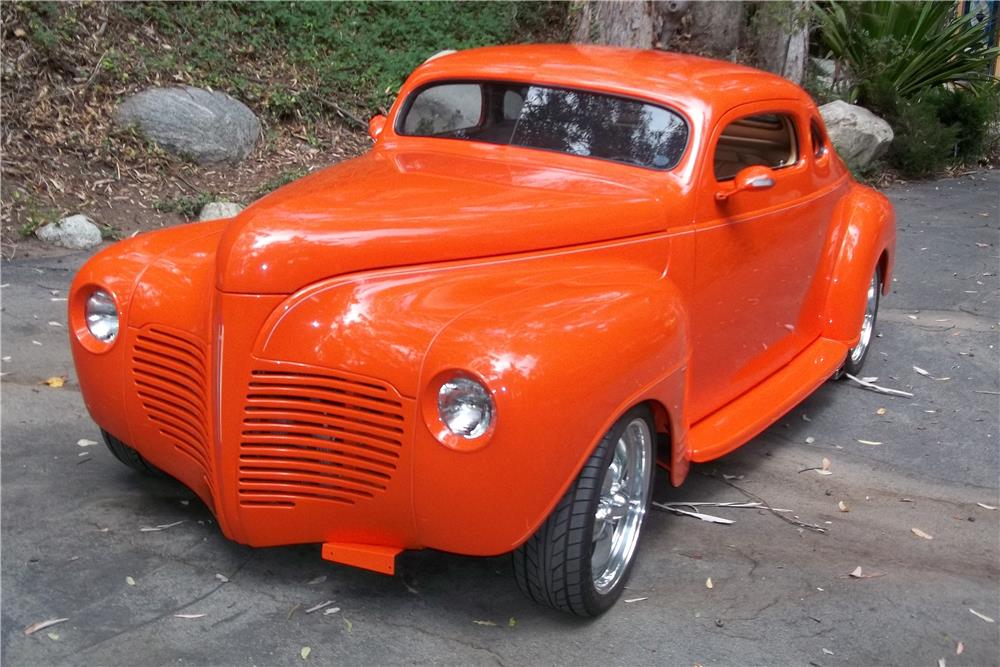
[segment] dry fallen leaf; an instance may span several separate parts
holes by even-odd
[[[216,573],[214,577],[220,581],[220,582],[225,583],[229,582],[229,578],[224,575],[220,573]]]
[[[323,611],[323,615],[330,615],[335,614],[341,611],[341,607],[330,607],[332,608],[328,608]]]
[[[922,368],[916,366],[912,366],[913,370],[919,374],[923,376],[930,376],[930,373],[926,370]]]
[[[314,585],[322,583],[326,581],[327,577],[326,575],[321,575],[316,577],[308,582],[309,585]]]
[[[314,612],[329,606],[333,604],[333,600],[329,600],[322,602],[311,607],[305,610],[305,614],[310,614]]]
[[[60,639],[60,635],[56,633],[52,632],[48,632],[47,635],[50,639],[54,641],[58,641]]]
[[[885,415],[887,411],[885,407],[881,407],[876,410],[876,414],[880,416]]]
[[[54,376],[48,378],[42,383],[52,388],[62,388],[65,384],[66,380],[66,376]]]
[[[126,583],[130,586],[135,586],[136,582],[133,577],[129,576],[126,576]]]
[[[876,446],[884,444],[883,442],[879,441],[873,441],[862,439],[858,439],[857,441],[858,443],[872,446]]]
[[[492,627],[496,626],[496,623],[488,620],[473,620],[473,623],[482,626],[488,626]]]
[[[994,623],[995,621],[994,619],[979,612],[973,609],[969,608],[969,610],[972,614],[989,623]]]
[[[174,617],[185,619],[196,619],[201,618],[207,615],[203,613],[196,614],[184,613],[180,613],[178,614],[174,614]]]
[[[647,597],[637,597],[639,598],[635,598],[625,599],[624,602],[627,603],[632,603],[646,600],[649,598]]]
[[[517,621],[514,617],[510,617],[508,621],[508,627],[514,627],[517,625]]]
[[[828,471],[831,465],[831,461],[827,458],[823,458],[821,462],[821,469],[824,471]]]
[[[961,655],[964,651],[964,644],[962,641],[958,641],[957,644],[956,649],[955,651],[956,655]]]
[[[28,626],[23,631],[25,635],[30,635],[38,631],[69,620],[69,618],[57,618],[35,623]]]
[[[984,509],[991,510],[995,510],[999,509],[995,506],[994,506],[979,502],[975,503],[980,507]]]
[[[307,660],[311,652],[311,647],[307,646],[301,648],[300,652],[301,660]]]
[[[816,441],[815,437],[810,436],[805,439],[805,443],[808,444],[812,444]]]
[[[939,658],[938,661],[938,667],[946,667],[946,662],[945,658]]]
[[[834,655],[834,652],[826,648],[822,648],[822,652],[825,654],[830,655]]]
[[[841,500],[842,501],[838,501],[838,508],[840,512],[844,512],[845,513],[850,511],[849,507],[845,502]]]
[[[862,567],[858,565],[849,575],[850,577],[857,578],[863,578],[863,574]]]
[[[707,577],[705,584],[706,588],[711,589],[715,588],[712,580],[710,576],[708,579]]]
[[[915,528],[911,528],[911,532],[915,535],[921,538],[928,540],[932,540],[933,536],[918,528],[913,527]]]

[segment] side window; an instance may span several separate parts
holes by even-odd
[[[791,116],[784,114],[763,114],[739,118],[725,127],[717,143],[714,159],[714,171],[716,179],[720,181],[732,179],[741,170],[749,166],[763,165],[775,170],[795,164],[799,157],[799,151],[794,122]]]
[[[445,84],[427,88],[416,96],[406,116],[403,130],[407,135],[432,136],[451,133],[476,126],[480,123],[482,112],[482,92],[479,84]]]
[[[811,143],[814,157],[818,159],[827,154],[828,150],[823,133],[816,120],[811,120]]]

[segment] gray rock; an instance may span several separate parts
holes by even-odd
[[[192,87],[149,88],[126,99],[117,110],[116,121],[121,126],[134,127],[166,149],[199,164],[232,163],[246,158],[255,147],[260,131],[260,122],[248,107],[225,93]]]
[[[228,202],[211,202],[204,205],[199,214],[198,221],[205,221],[233,217],[242,211],[244,207],[238,203]]]
[[[892,129],[888,123],[864,108],[838,100],[824,105],[819,109],[827,128],[831,140],[841,158],[854,167],[861,168],[868,166],[872,161],[882,156],[887,150],[894,136]]]
[[[38,228],[35,232],[36,237],[44,242],[72,249],[85,249],[93,247],[102,242],[102,235],[100,229],[91,219],[84,215],[79,214],[67,217],[53,223],[49,223]]]

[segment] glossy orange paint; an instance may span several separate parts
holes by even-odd
[[[327,558],[389,573],[399,549],[437,548],[472,555],[500,554],[521,545],[545,519],[610,425],[635,404],[649,403],[668,445],[659,455],[674,485],[681,484],[691,463],[721,456],[756,435],[829,377],[858,338],[868,282],[877,264],[889,285],[895,239],[893,211],[884,196],[854,183],[835,152],[810,146],[810,123],[823,124],[809,96],[779,77],[732,64],[660,52],[569,46],[480,48],[435,58],[414,71],[389,114],[369,126],[376,143],[367,154],[318,172],[263,198],[235,218],[163,230],[118,243],[95,256],[76,276],[69,301],[72,347],[85,402],[96,423],[194,490],[214,510],[226,537],[255,546],[321,542]],[[674,170],[659,171],[552,152],[450,139],[399,136],[394,129],[404,99],[427,82],[449,79],[495,79],[588,89],[638,98],[676,110],[689,124],[688,146]],[[731,119],[778,112],[793,118],[799,149],[795,163],[765,172],[773,185],[757,190],[715,180],[711,159],[722,129]],[[456,374],[478,379],[496,401],[496,422],[485,435],[470,441],[449,434],[437,415],[436,391]],[[87,332],[83,304],[96,287],[112,293],[122,318],[118,340],[102,344]]]

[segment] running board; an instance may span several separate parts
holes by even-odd
[[[783,368],[732,402],[691,426],[688,435],[691,461],[700,463],[716,459],[734,450],[763,431],[830,378],[844,361],[848,349],[845,344],[820,337]]]

